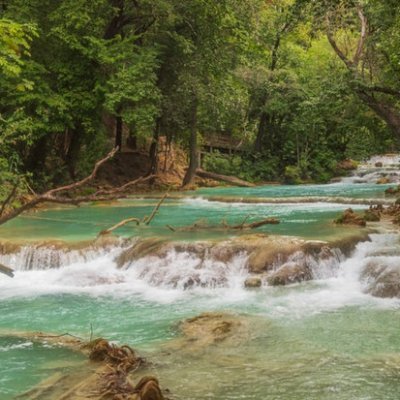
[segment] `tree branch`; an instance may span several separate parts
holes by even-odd
[[[94,179],[101,165],[102,165],[112,158],[116,153],[119,149],[116,147],[104,158],[96,162],[95,166],[91,174],[85,178],[77,182],[64,186],[50,190],[45,194],[50,195],[52,195],[59,192],[71,190],[82,186],[86,183]]]
[[[164,195],[157,204],[153,210],[150,216],[150,217],[145,220],[145,225],[149,225],[150,223],[153,219],[157,213],[161,205],[167,197],[168,196],[168,192],[164,194]]]
[[[339,47],[334,37],[332,30],[331,18],[329,13],[326,14],[327,30],[327,38],[333,49],[342,61],[343,61],[349,70],[355,70],[358,66],[364,50],[364,46],[368,35],[368,21],[360,5],[357,9],[357,13],[361,23],[360,35],[355,53],[351,61]]]
[[[156,177],[156,175],[141,177],[135,180],[129,182],[121,186],[107,190],[100,190],[91,195],[72,197],[56,195],[54,194],[67,191],[80,187],[94,179],[100,167],[114,156],[117,151],[116,147],[104,158],[97,162],[91,174],[85,178],[75,183],[50,190],[42,194],[34,195],[31,199],[21,206],[4,213],[6,206],[3,202],[4,208],[0,214],[0,225],[1,225],[18,216],[24,212],[33,208],[39,204],[47,202],[51,203],[66,204],[78,206],[79,204],[87,202],[108,201],[124,197],[124,192],[129,188],[139,183],[145,182]]]
[[[367,30],[368,22],[366,17],[364,14],[361,6],[357,6],[357,13],[359,17],[361,24],[361,28],[360,37],[358,43],[357,49],[353,58],[353,66],[356,68],[358,65],[362,55],[364,47],[364,44],[367,37]]]
[[[121,227],[131,222],[135,222],[137,226],[138,225],[140,224],[140,220],[137,218],[132,217],[121,221],[110,228],[107,229],[100,232],[99,235],[104,235],[108,234]]]
[[[334,38],[333,31],[332,33],[330,18],[329,14],[326,15],[327,29],[327,36],[328,40],[331,45],[331,46],[335,52],[339,57],[345,64],[349,69],[352,69],[353,67],[352,61],[348,59],[338,46]]]

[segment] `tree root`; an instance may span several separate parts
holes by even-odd
[[[136,370],[140,367],[145,364],[145,360],[135,354],[135,351],[130,347],[126,345],[119,347],[109,343],[106,339],[99,338],[85,345],[84,348],[89,350],[89,359],[95,362],[106,362],[106,370],[99,375],[100,381],[97,395],[99,400],[131,400],[135,399],[140,400],[164,400],[157,378],[150,376],[143,377],[134,387],[128,378],[128,374]]]

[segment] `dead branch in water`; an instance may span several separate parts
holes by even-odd
[[[249,216],[246,216],[242,223],[238,225],[229,225],[223,220],[220,225],[213,225],[201,224],[197,222],[190,226],[181,227],[177,228],[167,225],[167,228],[174,232],[182,232],[204,230],[216,231],[221,230],[249,230],[256,229],[265,225],[275,225],[280,223],[280,220],[275,218],[269,218],[259,221],[254,221],[256,222],[246,224],[245,222],[248,220]]]
[[[14,270],[1,264],[0,265],[0,273],[2,273],[10,277],[14,277]]]
[[[152,220],[153,220],[159,209],[162,204],[167,197],[168,196],[168,192],[164,194],[164,195],[157,204],[153,210],[150,216],[150,217],[145,219],[144,222],[147,225],[149,225]]]
[[[153,210],[150,216],[150,217],[145,216],[142,221],[140,219],[133,217],[125,219],[119,222],[110,228],[104,230],[99,233],[99,236],[109,234],[115,230],[131,222],[135,222],[138,227],[141,224],[149,225],[156,215],[160,207],[168,195],[168,192],[163,195],[163,196],[156,205]]]
[[[137,226],[138,225],[140,224],[140,220],[136,218],[132,217],[134,218],[129,218],[121,221],[110,228],[107,229],[100,232],[99,235],[104,235],[108,234],[121,227],[131,222],[135,222]]]
[[[91,202],[115,200],[124,197],[127,189],[139,183],[143,183],[155,178],[156,174],[145,177],[141,177],[135,180],[128,182],[121,186],[106,190],[102,189],[90,195],[82,196],[70,197],[66,195],[59,195],[63,192],[68,192],[81,187],[91,181],[94,180],[100,167],[114,157],[118,149],[114,148],[106,157],[96,162],[91,174],[79,181],[74,183],[49,190],[42,194],[34,194],[20,206],[15,208],[11,208],[7,207],[12,199],[15,197],[16,189],[15,185],[7,197],[1,204],[0,209],[0,225],[1,225],[27,211],[34,208],[38,205],[46,202],[53,203],[74,205],[77,206],[85,202]]]

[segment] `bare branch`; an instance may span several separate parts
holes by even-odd
[[[110,228],[107,229],[100,232],[99,235],[104,235],[108,234],[121,227],[131,222],[135,222],[137,226],[138,225],[140,224],[140,220],[137,218],[132,217],[121,221]]]
[[[149,218],[146,219],[145,224],[147,225],[151,224],[150,223],[153,219],[157,213],[161,205],[167,197],[168,196],[168,192],[164,194],[164,195],[157,204],[153,210]]]
[[[64,186],[50,190],[45,194],[50,195],[64,191],[68,191],[82,186],[86,183],[94,179],[101,165],[102,165],[112,158],[116,153],[118,151],[118,147],[116,147],[104,158],[96,162],[95,166],[91,174],[83,179],[77,182]]]
[[[135,180],[129,182],[117,188],[112,189],[108,190],[100,190],[95,193],[94,196],[102,195],[106,195],[118,193],[123,192],[128,189],[128,188],[137,184],[146,182],[157,177],[157,175],[150,175],[145,177],[141,177]]]
[[[141,177],[135,180],[129,182],[121,186],[107,190],[100,190],[93,194],[85,196],[80,196],[72,197],[56,195],[54,194],[75,189],[94,179],[101,165],[102,165],[116,154],[117,148],[115,148],[104,158],[96,163],[94,169],[90,175],[78,182],[50,190],[42,194],[34,195],[31,199],[21,206],[4,213],[7,204],[10,200],[3,204],[0,215],[0,225],[18,216],[24,212],[33,208],[39,204],[47,202],[51,203],[66,204],[77,206],[82,203],[100,201],[109,201],[125,197],[124,192],[132,186],[154,179],[156,175]]]

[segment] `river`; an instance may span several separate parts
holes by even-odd
[[[400,299],[374,297],[366,292],[366,283],[361,278],[363,268],[373,261],[396,265],[400,263],[400,236],[397,230],[371,233],[367,241],[360,241],[348,256],[339,252],[328,260],[320,259],[312,264],[314,280],[285,286],[273,287],[264,282],[260,289],[246,289],[243,283],[249,275],[248,266],[249,254],[239,251],[227,260],[217,259],[207,250],[199,255],[197,248],[235,240],[231,231],[196,231],[172,232],[166,225],[177,228],[200,221],[214,226],[222,220],[239,224],[246,216],[250,221],[270,217],[280,218],[281,224],[263,226],[257,234],[294,236],[305,240],[332,241],[357,233],[358,229],[332,225],[332,220],[350,205],[334,200],[348,198],[355,210],[367,209],[365,199],[384,200],[383,190],[390,185],[376,185],[375,181],[384,173],[397,182],[397,169],[390,158],[381,157],[361,166],[354,177],[330,185],[264,186],[252,189],[224,188],[204,189],[166,200],[152,224],[147,227],[126,226],[117,231],[121,239],[96,245],[91,243],[100,231],[125,218],[148,216],[157,201],[147,198],[135,198],[104,205],[89,205],[78,208],[54,208],[22,216],[0,228],[0,240],[3,244],[0,261],[16,270],[14,279],[0,275],[0,332],[9,332],[0,336],[0,398],[7,400],[28,389],[55,371],[69,371],[82,357],[65,349],[14,337],[10,332],[39,331],[75,335],[86,339],[92,334],[130,345],[153,361],[152,371],[173,394],[173,399],[336,400],[396,400],[400,391]],[[177,349],[173,344],[179,339],[178,322],[206,311],[228,312],[246,320],[246,333],[235,342],[195,351],[188,346]],[[155,236],[164,243],[176,243],[163,252],[150,252],[119,264],[117,259],[137,240],[154,240]],[[383,167],[373,167],[377,161],[383,162]],[[260,204],[245,200],[259,198]],[[278,204],[269,200],[279,198]],[[183,249],[176,244],[184,242]]]

